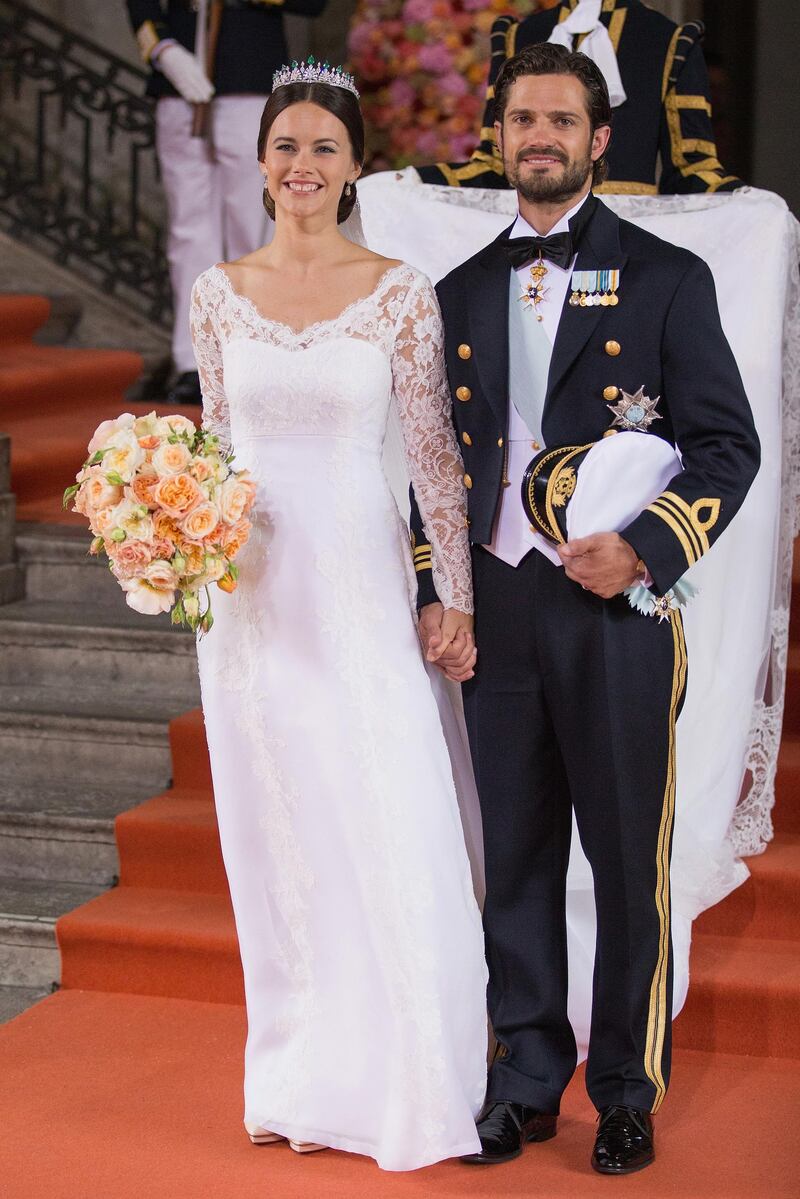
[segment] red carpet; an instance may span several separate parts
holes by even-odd
[[[124,392],[141,374],[142,361],[139,355],[124,351],[67,349],[35,346],[30,339],[49,317],[49,301],[39,296],[0,294],[0,429],[12,437],[12,488],[17,497],[17,519],[59,523],[84,523],[83,518],[62,512],[61,496],[86,458],[86,446],[97,424],[126,410],[143,416],[153,405],[124,402]],[[181,410],[194,419],[199,418],[199,410],[189,407]],[[168,408],[156,406],[158,413],[165,414]]]
[[[395,1196],[589,1196],[616,1188],[641,1196],[793,1196],[799,1192],[796,1143],[800,1130],[800,645],[792,650],[786,729],[780,760],[775,842],[750,864],[753,878],[695,925],[689,1002],[675,1025],[676,1052],[670,1096],[658,1118],[659,1157],[654,1168],[616,1183],[593,1175],[588,1167],[594,1118],[578,1076],[569,1091],[558,1138],[530,1148],[519,1161],[487,1172],[450,1162],[406,1177],[381,1174],[372,1162],[335,1152],[302,1159],[283,1146],[252,1147],[240,1129],[243,1020],[241,975],[215,824],[202,719],[197,711],[172,722],[173,788],[117,818],[121,885],[62,919],[57,929],[63,957],[63,991],[0,1029],[0,1190],[1,1199],[201,1199],[294,1198],[388,1199]],[[71,382],[67,406],[42,383],[33,417],[22,400],[62,352],[30,348],[30,332],[46,315],[38,300],[11,303],[0,367],[0,427],[10,430],[22,516],[53,519],[55,497],[77,468],[94,424],[121,409],[121,391],[135,355],[107,355],[103,374],[97,356],[62,361],[80,365],[82,385]],[[39,467],[39,430],[53,432],[44,467]],[[42,478],[53,491],[42,500]]]

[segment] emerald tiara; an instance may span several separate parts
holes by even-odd
[[[306,61],[300,64],[295,60],[289,65],[283,66],[273,74],[273,91],[282,86],[294,83],[321,83],[350,90],[358,100],[359,96],[353,76],[339,67],[333,67],[326,61],[320,64],[310,55]]]

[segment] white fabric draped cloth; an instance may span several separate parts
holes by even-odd
[[[712,550],[688,574],[699,593],[686,610],[685,625],[689,656],[689,682],[677,738],[677,809],[672,867],[675,1014],[686,1000],[691,921],[749,876],[741,857],[762,852],[772,835],[771,816],[785,685],[793,541],[800,525],[797,500],[800,493],[800,227],[778,195],[745,187],[727,195],[680,197],[602,196],[612,210],[665,239],[691,249],[706,260],[714,273],[723,326],[739,365],[761,439],[763,466],[740,512]],[[373,250],[409,261],[436,281],[511,224],[517,210],[514,192],[422,185],[412,167],[404,172],[373,175],[359,184],[366,241]],[[569,872],[570,1016],[584,1050],[588,1036],[595,926],[591,873],[575,833]],[[474,843],[478,820],[467,788],[464,817]]]
[[[593,61],[601,71],[607,84],[611,106],[616,107],[624,103],[627,98],[621,79],[615,51],[607,29],[600,19],[602,0],[582,0],[564,21],[556,24],[548,39],[550,43],[560,44],[569,50],[574,50],[577,35],[586,34],[578,49]]]

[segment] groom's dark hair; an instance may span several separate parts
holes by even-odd
[[[586,102],[592,133],[600,126],[612,124],[612,111],[606,82],[600,70],[594,62],[582,53],[571,51],[559,44],[544,42],[529,45],[505,62],[498,76],[495,87],[494,114],[495,120],[502,124],[510,90],[514,82],[521,77],[532,75],[572,75],[580,81],[586,92]],[[593,164],[592,185],[600,184],[607,175],[608,167],[605,154]]]

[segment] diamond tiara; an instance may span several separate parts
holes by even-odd
[[[353,76],[339,67],[333,67],[326,61],[320,64],[310,55],[305,63],[299,63],[295,60],[289,65],[283,66],[273,74],[273,91],[282,86],[294,83],[321,83],[343,88],[353,93],[357,99],[360,98]]]

